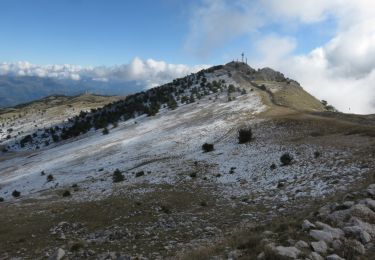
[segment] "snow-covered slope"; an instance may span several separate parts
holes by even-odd
[[[43,194],[47,195],[54,194],[53,190],[68,189],[75,183],[81,187],[80,195],[72,198],[76,200],[98,199],[129,189],[124,187],[133,187],[134,192],[145,192],[155,184],[172,184],[183,181],[205,182],[216,186],[218,195],[227,197],[250,195],[256,201],[285,201],[303,196],[320,196],[331,192],[337,187],[344,188],[366,171],[356,162],[350,161],[351,152],[325,148],[324,159],[311,160],[315,151],[322,149],[317,145],[280,143],[280,131],[256,116],[266,110],[258,91],[253,91],[248,94],[239,96],[234,101],[228,102],[225,94],[207,96],[198,102],[181,106],[175,110],[162,109],[155,117],[142,116],[127,121],[112,129],[108,135],[102,135],[101,131],[92,131],[78,138],[52,148],[25,154],[0,162],[0,196],[11,201],[13,189],[20,191],[23,197],[37,197]],[[238,144],[237,131],[243,126],[252,126],[254,130],[255,140],[248,144]],[[284,152],[292,152],[297,163],[287,167],[279,167],[279,157]],[[117,168],[125,175],[125,182],[113,184],[112,175]],[[203,153],[201,147],[204,142],[213,143],[215,148],[213,152]],[[53,174],[54,180],[49,182],[45,179],[48,174]],[[136,177],[135,172],[144,171],[144,176]],[[277,164],[277,170],[269,169],[272,163]]]

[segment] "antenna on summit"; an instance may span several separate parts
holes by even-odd
[[[243,64],[244,60],[244,52],[242,52],[241,56],[242,58],[241,60]]]

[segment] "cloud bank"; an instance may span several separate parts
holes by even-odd
[[[97,67],[85,67],[74,65],[65,64],[63,65],[37,65],[27,62],[4,63],[0,63],[0,75],[23,76],[47,77],[65,80],[74,80],[76,81],[88,79],[96,81],[106,82],[115,81],[125,81],[123,82],[134,81],[138,85],[147,88],[153,87],[170,81],[175,78],[187,75],[208,67],[208,65],[189,66],[181,64],[170,64],[163,61],[158,61],[151,59],[143,60],[137,57],[130,62],[130,63],[122,65],[107,67],[103,66]]]
[[[257,53],[256,58],[252,58],[250,62],[256,66],[270,66],[297,80],[310,92],[319,98],[327,100],[343,112],[364,113],[375,113],[375,2],[370,0],[307,0],[303,1],[295,0],[258,0],[254,1],[238,0],[204,0],[198,10],[191,16],[189,33],[185,44],[191,48],[195,48],[195,53],[205,53],[209,56],[214,51],[241,37],[249,37],[248,52]],[[329,22],[334,20],[335,28],[332,38],[322,45],[314,48],[304,54],[295,54],[296,48],[301,44],[293,34],[297,27],[309,26],[312,30]]]

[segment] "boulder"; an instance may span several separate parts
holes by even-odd
[[[365,254],[366,251],[364,247],[360,242],[356,240],[351,239],[346,241],[345,242],[345,247],[351,251],[354,251],[356,255],[361,255]]]
[[[328,247],[326,243],[327,242],[321,241],[317,242],[311,242],[311,246],[314,251],[320,254],[326,254],[326,253],[328,249]]]
[[[343,244],[341,240],[337,239],[335,239],[332,243],[333,250],[334,249],[337,251],[341,250],[343,246]]]
[[[307,248],[309,247],[308,243],[304,242],[306,241],[300,240],[295,244],[296,249],[297,248],[302,249]]]
[[[344,232],[340,229],[338,228],[334,228],[324,223],[320,222],[316,222],[316,226],[321,228],[324,230],[311,230],[309,234],[315,239],[318,241],[320,241],[322,240],[328,243],[332,243],[334,239],[339,239],[343,237],[344,236]]]
[[[348,227],[344,227],[343,230],[344,231],[346,236],[354,237],[355,238],[365,244],[369,243],[371,240],[371,236],[364,230],[359,226],[350,226]]]
[[[280,255],[283,256],[289,257],[295,259],[296,259],[301,252],[300,250],[295,247],[290,247],[279,246],[275,247],[275,252]]]
[[[55,254],[50,257],[49,260],[62,260],[60,259],[64,258],[65,254],[65,251],[63,249],[59,248],[58,249],[55,253]]]
[[[369,185],[366,191],[367,195],[373,198],[375,198],[375,184],[370,184],[372,185]]]
[[[350,208],[355,204],[353,201],[345,201],[342,205],[345,209],[349,209]]]
[[[305,230],[309,230],[313,228],[316,228],[316,226],[307,220],[304,220],[302,224],[302,230],[307,231]]]
[[[351,215],[359,218],[363,220],[371,222],[375,222],[375,212],[373,211],[365,205],[361,204],[357,204],[350,208],[351,212]]]
[[[344,260],[346,259],[342,258],[339,256],[335,254],[333,254],[328,256],[327,255],[326,260]]]
[[[375,211],[375,200],[374,200],[370,198],[366,198],[366,199],[359,201],[359,204],[363,204],[365,205],[372,210]]]
[[[320,241],[322,240],[328,243],[331,243],[334,239],[334,238],[331,233],[325,231],[319,230],[311,230],[309,234],[311,234],[309,235],[315,239],[315,240]]]
[[[349,222],[352,226],[356,226],[360,227],[360,228],[368,233],[371,237],[375,237],[375,225],[373,224],[368,223],[361,220],[358,218],[354,217],[352,218],[351,218]]]
[[[343,223],[346,219],[350,218],[351,213],[351,209],[343,209],[345,210],[340,210],[332,212],[333,213],[328,214],[326,218],[332,222],[337,223]]]
[[[311,252],[309,256],[308,255],[308,259],[315,260],[324,260],[324,258],[319,254],[315,252]]]

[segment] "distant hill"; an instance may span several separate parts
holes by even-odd
[[[86,79],[76,81],[74,80],[63,80],[51,78],[45,78],[30,76],[12,76],[8,75],[6,76],[0,76],[0,107],[7,107],[43,98],[47,96],[56,95],[66,95],[71,96],[80,94],[87,91],[92,93],[104,95],[124,95],[142,90],[142,88],[136,85],[135,82],[125,82],[117,81],[105,82]]]

